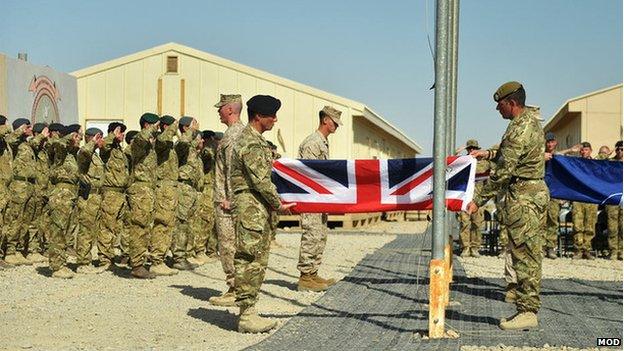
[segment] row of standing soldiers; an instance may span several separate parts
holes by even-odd
[[[197,120],[190,117],[174,118],[146,113],[140,119],[141,131],[126,131],[126,126],[117,122],[109,123],[106,138],[99,128],[89,128],[84,132],[79,124],[67,125],[37,123],[33,126],[28,119],[18,118],[9,126],[4,116],[0,116],[0,183],[1,239],[0,266],[24,265],[49,260],[52,276],[58,278],[71,278],[75,273],[66,266],[68,253],[76,254],[77,273],[98,273],[113,267],[113,261],[130,262],[133,276],[139,278],[176,274],[179,269],[187,270],[209,261],[216,251],[216,234],[214,230],[213,182],[214,174],[214,151],[218,142],[218,135],[211,131],[199,132]],[[173,270],[163,263],[168,249],[173,253]],[[97,245],[98,258],[93,264],[91,250]],[[144,267],[148,257],[152,265],[150,272]]]

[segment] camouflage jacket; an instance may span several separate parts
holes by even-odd
[[[213,186],[214,188],[215,168],[215,154],[214,149],[206,145],[201,152],[199,156],[202,162],[202,178],[201,182],[203,186],[202,192],[212,198],[214,193]]]
[[[318,130],[306,137],[300,145],[298,152],[298,158],[303,159],[308,159],[327,160],[329,157],[329,146],[328,141]]]
[[[130,144],[131,164],[132,171],[131,176],[131,182],[142,182],[149,183],[153,186],[156,180],[157,157],[152,140],[156,131],[156,125],[152,125],[147,128],[141,130],[135,137]]]
[[[281,202],[275,186],[271,181],[272,167],[272,156],[269,145],[262,135],[255,130],[251,125],[247,125],[242,132],[238,141],[234,146],[231,163],[231,182],[233,194],[244,192],[251,193],[260,198],[265,205],[270,208],[276,209],[280,207]]]
[[[7,142],[6,138],[11,132],[11,128],[5,124],[0,127],[0,180],[4,185],[8,185],[12,178],[12,169],[13,155],[12,151]]]
[[[175,149],[175,144],[174,139],[177,134],[177,124],[171,124],[163,132],[157,135],[155,143],[155,149],[157,157],[157,181],[178,181],[178,158]]]
[[[48,155],[47,148],[47,142],[41,143],[35,147],[34,152],[35,150],[36,164],[37,165],[36,172],[36,191],[44,192],[48,187],[49,182],[50,178],[50,161]]]
[[[80,172],[79,177],[80,181],[86,184],[90,184],[94,188],[99,188],[103,185],[104,171],[104,164],[100,156],[95,150],[96,146],[94,141],[92,140],[84,145],[79,151],[77,155],[77,160]]]
[[[129,169],[129,160],[121,147],[120,143],[115,140],[115,136],[111,133],[104,138],[104,145],[100,152],[102,160],[105,164],[103,186],[122,188],[127,188],[130,174]]]
[[[61,182],[77,184],[78,180],[79,170],[76,157],[78,150],[76,146],[71,145],[72,134],[71,134],[59,139],[54,145],[54,158],[50,172],[51,176],[51,180],[53,184]]]
[[[234,146],[240,138],[242,132],[245,127],[241,121],[238,121],[230,126],[229,126],[220,142],[216,152],[213,201],[219,203],[223,201],[232,199],[231,168],[231,161]]]
[[[10,133],[6,138],[7,143],[12,150],[13,156],[12,169],[13,173],[13,177],[19,177],[31,179],[34,181],[37,175],[37,161],[35,152],[35,148],[46,138],[41,134],[26,140],[20,130]]]
[[[197,189],[202,175],[201,172],[201,167],[198,166],[200,161],[198,157],[198,151],[196,150],[197,144],[193,139],[193,131],[189,129],[182,135],[176,144],[175,149],[175,153],[177,154],[178,162],[178,180],[189,183],[192,186]]]
[[[490,175],[489,179],[484,185],[480,193],[475,196],[474,201],[480,207],[491,198],[497,195],[499,189],[507,189],[513,178],[526,179],[543,179],[545,170],[544,150],[545,140],[539,117],[538,111],[527,107],[521,114],[511,120],[502,138],[499,150],[497,152],[496,171]]]

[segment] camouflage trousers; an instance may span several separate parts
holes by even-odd
[[[482,239],[482,231],[484,227],[484,209],[480,208],[478,211],[470,215],[464,212],[459,212],[460,231],[459,235],[461,247],[463,249],[467,249],[471,248],[478,249],[481,247]]]
[[[574,234],[574,247],[577,252],[586,251],[590,251],[592,247],[591,242],[595,235],[595,228],[597,217],[597,206],[598,205],[578,202],[573,202],[572,213],[572,218]]]
[[[157,183],[155,191],[154,218],[154,224],[151,236],[150,248],[152,263],[158,264],[163,262],[168,249],[171,248],[173,232],[176,225],[176,213],[178,206],[178,181],[161,181]]]
[[[236,297],[236,304],[240,307],[249,307],[255,305],[258,299],[258,294],[264,279],[269,256],[271,231],[269,210],[264,205],[262,201],[250,193],[244,192],[236,195],[235,200],[236,251],[234,256],[235,276],[235,281],[234,285]]]
[[[129,212],[128,211],[127,222],[129,241],[129,247],[130,263],[133,269],[142,266],[146,263],[146,255],[150,241],[150,233],[153,225],[154,207],[154,190],[149,183],[136,182],[129,187],[127,192]]]
[[[100,231],[97,239],[98,253],[100,262],[105,263],[111,263],[115,255],[114,249],[118,238],[121,242],[122,252],[127,253],[128,245],[127,230],[124,229],[123,223],[126,210],[126,196],[122,189],[108,190],[104,188],[101,205],[100,216]]]
[[[33,217],[34,206],[30,204],[34,199],[33,193],[34,187],[31,183],[19,180],[13,180],[8,187],[8,195],[9,199],[4,212],[4,225],[2,229],[4,240],[6,243],[6,255],[11,255],[17,252],[27,234],[30,222]]]
[[[517,294],[516,307],[519,312],[537,312],[541,306],[540,297],[541,274],[542,268],[542,246],[549,195],[548,189],[542,180],[532,180],[528,181],[520,181],[509,186],[501,211],[502,222],[505,226],[509,236],[509,245],[512,263],[512,268],[516,275],[517,283]]]
[[[270,215],[271,231],[271,239],[272,241],[275,240],[276,234],[280,219],[278,214],[277,211],[271,211]]]
[[[76,239],[76,246],[77,264],[82,265],[86,265],[91,264],[92,260],[91,250],[96,241],[100,236],[100,219],[102,196],[96,193],[91,193],[86,200],[82,197],[78,197],[76,208],[77,221],[79,226],[78,233]]]
[[[216,228],[219,256],[223,270],[226,276],[226,283],[230,288],[234,287],[235,279],[235,275],[234,258],[236,250],[236,234],[234,220],[233,216],[228,212],[223,211],[218,204],[215,203],[216,221]]]
[[[32,207],[26,211],[32,215],[26,236],[21,241],[18,250],[29,254],[32,253],[41,253],[45,251],[47,243],[46,234],[46,221],[44,213],[48,201],[45,194],[47,190],[39,188],[34,191],[33,198],[28,202],[28,206]]]
[[[544,244],[545,249],[555,249],[558,245],[559,214],[560,210],[560,205],[559,200],[551,199],[549,202],[548,207]]]
[[[176,212],[177,224],[173,233],[173,241],[171,246],[171,250],[173,254],[173,259],[177,262],[182,261],[191,256],[191,250],[194,244],[194,238],[191,229],[192,217],[196,211],[198,195],[198,192],[190,185],[183,183],[179,183],[177,188],[178,192],[178,204]]]
[[[4,180],[0,180],[0,258],[4,257],[4,246],[5,242],[4,231],[5,225],[4,218],[5,210],[9,201],[10,197],[9,196],[8,189]]]
[[[611,255],[616,255],[622,253],[622,238],[623,232],[622,227],[623,215],[623,211],[621,207],[617,205],[606,205],[605,208],[607,215],[608,237],[609,248]]]
[[[198,194],[197,209],[192,217],[191,227],[192,235],[194,239],[192,246],[192,253],[195,255],[202,253],[207,253],[213,255],[217,253],[217,237],[215,227],[215,216],[214,205],[211,192],[203,192]]]
[[[59,183],[53,186],[48,203],[48,216],[49,250],[49,262],[50,268],[54,271],[61,269],[66,263],[67,232],[69,228],[77,196],[77,186],[64,183]]]
[[[311,214],[301,214],[301,225],[304,232],[302,232],[299,255],[299,259],[297,267],[301,273],[309,274],[313,274],[317,272],[321,263],[324,250],[326,245],[327,237],[327,214],[320,214],[315,213]]]

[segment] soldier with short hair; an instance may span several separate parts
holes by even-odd
[[[608,258],[612,260],[622,260],[622,240],[623,232],[622,228],[623,218],[621,205],[606,205],[605,208],[607,215],[608,238],[609,248],[609,254]],[[616,162],[622,162],[623,158],[623,143],[620,139],[615,145],[615,156],[609,160]]]
[[[323,291],[327,289],[336,282],[334,279],[324,279],[318,275],[318,270],[320,266],[327,239],[327,214],[317,213],[306,213],[301,215],[301,226],[304,231],[301,236],[299,256],[299,261],[297,267],[300,272],[300,277],[298,283],[298,291]],[[338,127],[342,125],[341,117],[341,112],[330,106],[325,106],[319,113],[319,125],[316,131],[306,137],[299,146],[298,158],[303,159],[328,160],[329,156],[329,144],[327,138],[329,135],[335,133]]]
[[[272,129],[277,120],[277,112],[281,105],[280,100],[268,95],[256,95],[247,102],[249,123],[244,129],[234,147],[231,162],[231,181],[233,197],[233,208],[236,220],[236,252],[234,258],[236,303],[240,308],[238,332],[259,333],[273,329],[276,325],[275,321],[258,316],[255,306],[268,262],[271,230],[270,210],[287,210],[297,204],[282,205],[275,186],[271,181],[272,165],[272,157],[267,143],[261,133]]]
[[[574,236],[574,246],[575,252],[572,257],[574,259],[587,259],[591,260],[595,259],[594,255],[591,253],[592,247],[592,240],[595,235],[595,228],[597,217],[598,206],[596,204],[577,202],[572,202],[572,217]],[[588,159],[592,159],[592,145],[588,142],[581,142],[580,157]]]

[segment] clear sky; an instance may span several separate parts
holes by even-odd
[[[435,0],[377,1],[294,1],[290,0],[242,1],[49,1],[3,0],[0,12],[0,51],[14,57],[19,52],[28,52],[30,62],[69,72],[168,42],[176,42],[364,103],[398,127],[424,148],[424,155],[431,155],[433,123],[433,65],[427,42],[427,32],[434,41]],[[477,138],[485,147],[498,142],[506,124],[495,110],[492,95],[497,86],[508,80],[520,80],[526,88],[528,103],[541,106],[544,119],[548,120],[567,99],[622,82],[622,0],[462,0],[460,11],[458,122],[458,145],[470,138]]]

